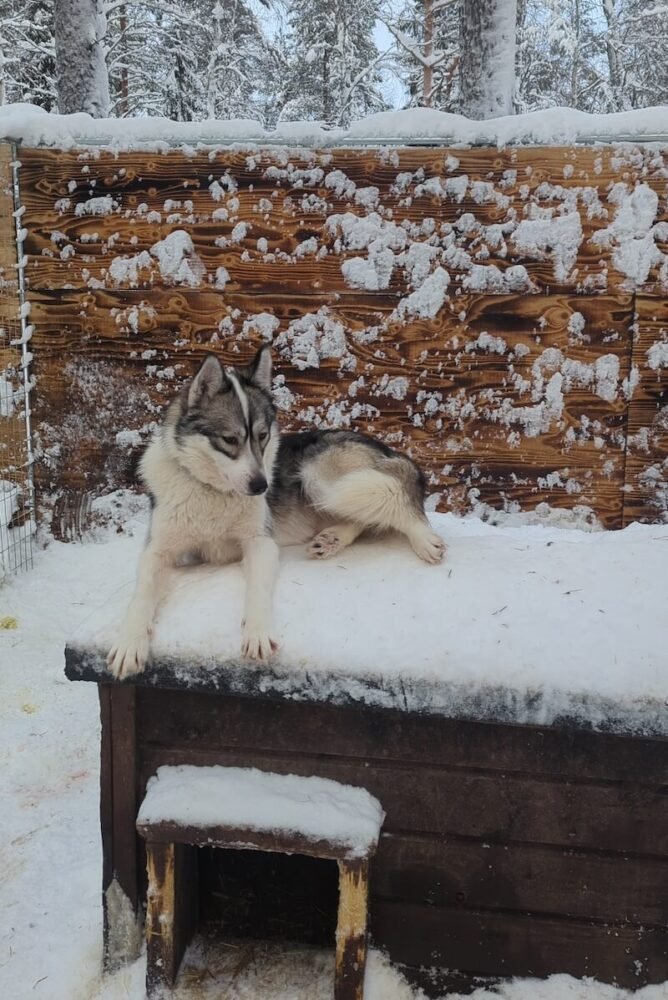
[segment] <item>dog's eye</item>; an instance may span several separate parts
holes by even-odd
[[[263,443],[267,440],[269,436],[268,432],[265,430],[259,433],[258,438],[261,443]]]
[[[228,436],[222,435],[222,439],[225,444],[231,447],[236,447],[239,442],[238,436]]]

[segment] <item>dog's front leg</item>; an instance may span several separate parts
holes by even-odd
[[[270,635],[272,620],[272,607],[274,586],[278,570],[278,548],[273,539],[263,536],[256,536],[242,542],[243,556],[243,564],[246,580],[244,619],[242,625],[242,654],[246,657],[258,660],[267,660],[279,646]]]
[[[168,558],[150,542],[139,559],[136,587],[117,641],[109,652],[107,659],[111,673],[118,679],[122,679],[130,675],[142,672],[148,659],[152,625],[158,605],[164,594],[166,571],[169,564]]]

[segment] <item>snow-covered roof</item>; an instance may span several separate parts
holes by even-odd
[[[668,735],[666,652],[668,644],[667,590],[668,526],[633,526],[619,532],[594,532],[538,526],[491,527],[477,519],[435,514],[432,523],[450,545],[446,561],[436,568],[420,562],[402,539],[357,544],[326,564],[307,560],[301,548],[283,550],[276,594],[276,636],[282,646],[270,666],[241,661],[239,652],[244,580],[240,566],[195,568],[175,577],[154,631],[154,660],[142,682],[258,697],[358,705],[481,720],[536,725],[571,725],[623,732]],[[70,642],[68,676],[108,680],[105,659],[133,586],[125,561],[112,600],[91,615]]]
[[[29,104],[0,106],[0,137],[33,146],[45,145],[63,147],[101,145],[120,150],[178,145],[194,146],[259,145],[296,145],[313,147],[424,144],[455,145],[560,144],[623,141],[668,141],[668,105],[604,115],[591,114],[567,108],[551,108],[520,115],[481,121],[470,120],[462,116],[424,108],[382,112],[354,122],[346,129],[326,129],[314,122],[283,122],[270,132],[253,120],[178,122],[156,117],[112,119],[95,119],[86,114],[55,115]]]
[[[248,832],[248,847],[253,841],[251,832],[301,835],[311,842],[318,840],[341,846],[349,857],[363,857],[375,849],[384,817],[382,806],[366,789],[315,776],[282,775],[252,768],[182,765],[160,767],[150,780],[137,819],[139,825],[171,824],[211,829],[221,827]]]

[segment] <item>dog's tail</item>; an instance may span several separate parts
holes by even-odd
[[[316,505],[319,509],[344,520],[370,527],[405,531],[410,523],[416,521],[416,513],[401,481],[396,477],[374,469],[359,469],[348,473],[330,483],[323,489]]]

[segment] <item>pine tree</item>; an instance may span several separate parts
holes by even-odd
[[[647,3],[640,0],[600,0],[600,7],[605,22],[604,47],[607,63],[606,110],[613,111],[665,103],[668,87],[668,5],[660,2]]]
[[[247,0],[166,0],[137,0],[124,4],[112,3],[109,31],[109,62],[115,108],[124,107],[123,82],[127,79],[129,113],[158,114],[181,120],[200,120],[204,118],[262,117],[268,100],[263,85],[268,66],[272,66],[272,53],[261,26]]]
[[[108,16],[108,61],[114,113],[119,114],[164,116],[178,120],[198,120],[205,116],[203,90],[201,82],[203,40],[199,32],[198,16],[200,5],[196,0],[176,0],[159,4],[144,0],[114,6]]]
[[[601,74],[602,60],[601,20],[597,13],[598,0],[520,0],[518,7],[518,40],[516,65],[517,85],[516,101],[518,112],[553,106],[568,106],[591,112],[604,111],[604,79]]]
[[[205,68],[204,81],[207,117],[233,118],[257,117],[256,92],[267,53],[265,39],[255,15],[244,0],[216,0],[208,16],[203,16],[200,23],[208,56]]]
[[[282,17],[278,16],[275,20],[275,30],[272,38],[266,40],[266,59],[258,83],[257,104],[261,121],[269,128],[275,127],[284,108],[290,99],[290,75],[291,71],[290,56],[290,43],[287,25]]]
[[[4,101],[23,101],[36,104],[48,110],[55,110],[56,104],[54,35],[53,30],[53,0],[0,0],[0,79],[4,80]]]
[[[378,5],[376,0],[331,0],[326,5],[313,0],[288,0],[288,21],[291,33],[289,82],[281,117],[288,120],[303,119],[321,121],[328,125],[346,124],[351,120],[382,109],[386,106],[380,90],[379,54],[373,38]]]

